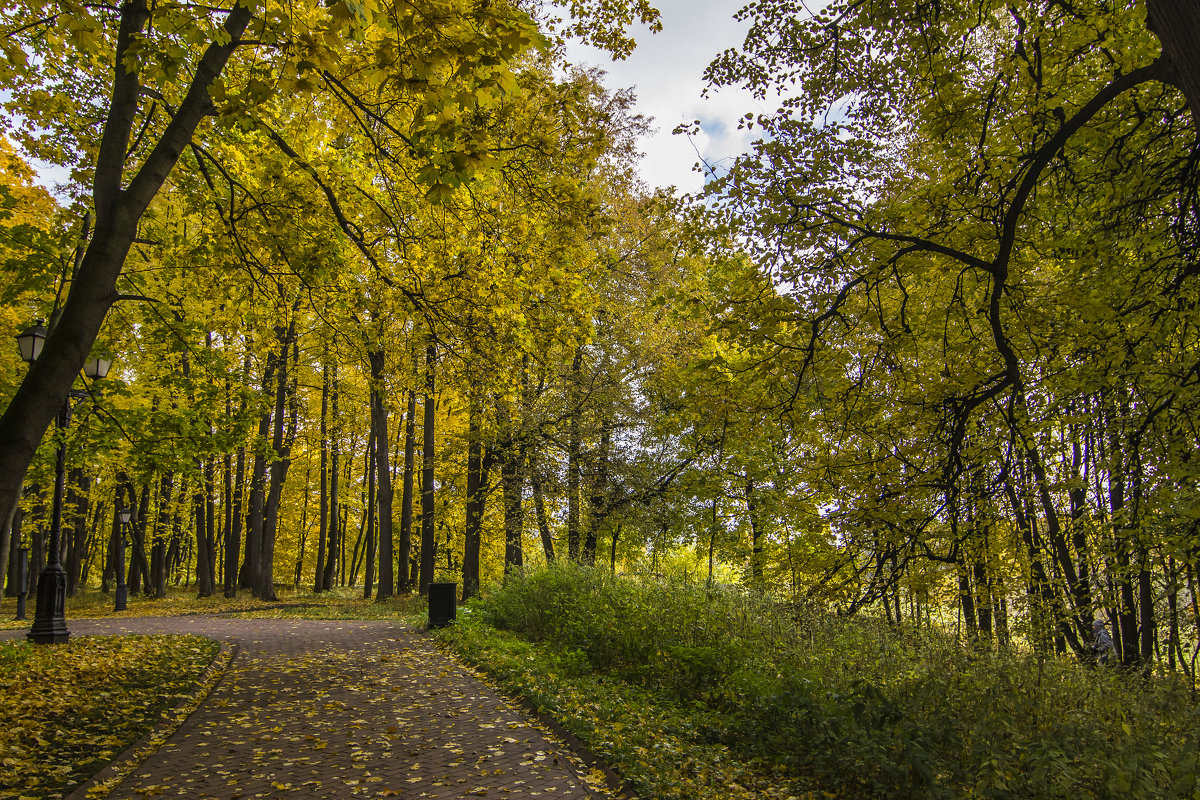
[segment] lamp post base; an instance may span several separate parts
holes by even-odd
[[[39,575],[36,603],[35,621],[27,636],[28,641],[41,644],[66,643],[70,635],[65,618],[66,573],[60,564],[54,563],[46,566]]]

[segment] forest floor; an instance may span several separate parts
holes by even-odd
[[[408,623],[384,620],[261,619],[207,614],[68,619],[73,641],[113,634],[195,634],[222,642],[221,674],[200,691],[208,693],[181,723],[148,735],[69,797],[74,798],[266,798],[302,795],[307,798],[385,797],[438,798],[480,796],[578,798],[609,796],[604,774],[589,767],[567,746],[438,649],[432,639]],[[24,628],[0,631],[0,639],[23,637]]]

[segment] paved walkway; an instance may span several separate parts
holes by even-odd
[[[582,766],[495,693],[438,651],[427,636],[392,623],[375,621],[261,620],[197,616],[69,621],[72,636],[123,633],[195,633],[222,640],[235,648],[229,668],[207,699],[163,745],[110,793],[112,798],[184,797],[201,799],[398,797],[403,798],[522,797],[570,800],[607,796],[581,780]]]

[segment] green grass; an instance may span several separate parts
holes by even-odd
[[[754,795],[866,798],[1200,798],[1200,707],[1184,684],[1017,652],[981,653],[939,633],[906,631],[875,620],[806,614],[739,593],[708,594],[691,585],[618,580],[600,571],[564,566],[511,579],[442,636],[505,685],[561,716],[647,798],[726,798],[739,794],[733,783]]]
[[[307,591],[297,591],[288,587],[277,587],[278,602],[269,602],[255,599],[248,590],[241,590],[234,599],[220,595],[197,599],[195,589],[170,587],[165,598],[157,599],[134,594],[128,598],[126,611],[113,612],[114,594],[89,589],[67,599],[66,616],[69,625],[71,619],[92,619],[203,614],[237,615],[261,618],[374,619],[410,618],[425,610],[425,598],[410,596],[394,597],[382,602],[362,598],[362,588],[345,587],[318,594]],[[27,604],[27,621],[15,621],[16,599],[4,598],[0,603],[0,629],[29,629],[36,609],[31,598]]]
[[[0,796],[52,798],[64,796],[74,786],[91,776],[131,745],[161,719],[163,713],[191,696],[197,682],[220,649],[215,641],[193,636],[125,636],[117,637],[80,637],[60,645],[34,645],[22,640],[0,641],[0,704],[5,722],[0,729]]]

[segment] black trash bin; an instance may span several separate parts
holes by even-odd
[[[456,620],[456,606],[457,584],[450,581],[450,583],[430,583],[428,597],[429,607],[429,627],[442,627]]]

